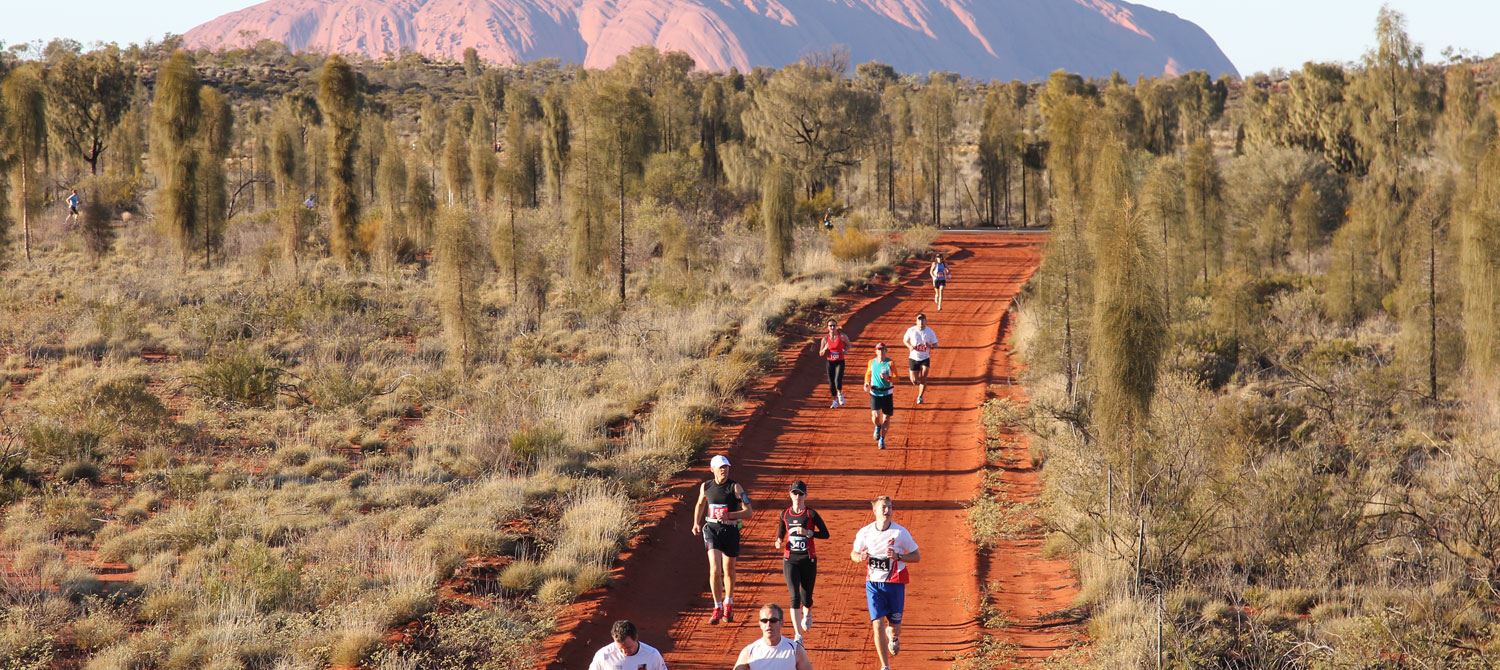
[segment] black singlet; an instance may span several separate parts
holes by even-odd
[[[706,520],[711,522],[738,525],[738,520],[724,520],[726,513],[741,511],[742,507],[742,500],[735,494],[736,482],[732,479],[726,479],[721,485],[712,479],[708,479],[703,487],[704,497],[708,505],[706,512]]]

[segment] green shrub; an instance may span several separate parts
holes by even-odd
[[[544,457],[560,452],[565,444],[566,436],[562,431],[548,426],[535,426],[515,430],[510,437],[510,448],[513,455],[522,463],[533,466]]]
[[[285,371],[275,361],[262,352],[239,346],[214,349],[205,358],[198,373],[190,378],[191,385],[204,398],[221,403],[249,407],[267,407],[273,404],[281,386],[280,380]]]

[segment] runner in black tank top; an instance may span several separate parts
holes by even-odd
[[[817,568],[816,539],[827,539],[831,536],[819,513],[807,506],[807,486],[801,480],[794,482],[790,490],[792,506],[780,512],[777,530],[776,547],[783,550],[783,574],[790,594],[789,615],[793,624],[796,641],[800,643],[812,622],[811,611]]]
[[[750,518],[752,511],[749,497],[742,486],[728,477],[730,462],[724,455],[715,455],[710,464],[715,477],[700,484],[698,501],[695,505],[692,532],[702,536],[709,563],[709,588],[715,605],[710,618],[711,625],[726,619],[733,622],[732,598],[736,560],[739,553],[741,520]]]

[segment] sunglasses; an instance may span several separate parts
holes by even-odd
[[[763,624],[775,622],[779,622],[782,620],[778,618],[762,618],[758,621]]]
[[[791,495],[801,496],[805,495],[805,492],[799,491],[790,491]]]

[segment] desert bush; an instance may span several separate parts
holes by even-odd
[[[191,386],[205,399],[226,404],[250,407],[267,407],[272,405],[281,389],[280,379],[285,372],[275,361],[262,352],[243,346],[226,346],[210,351],[202,362],[198,373],[190,377]]]
[[[830,232],[831,244],[830,251],[838,260],[846,262],[869,262],[876,258],[881,248],[882,244],[880,239],[857,228],[852,226]]]

